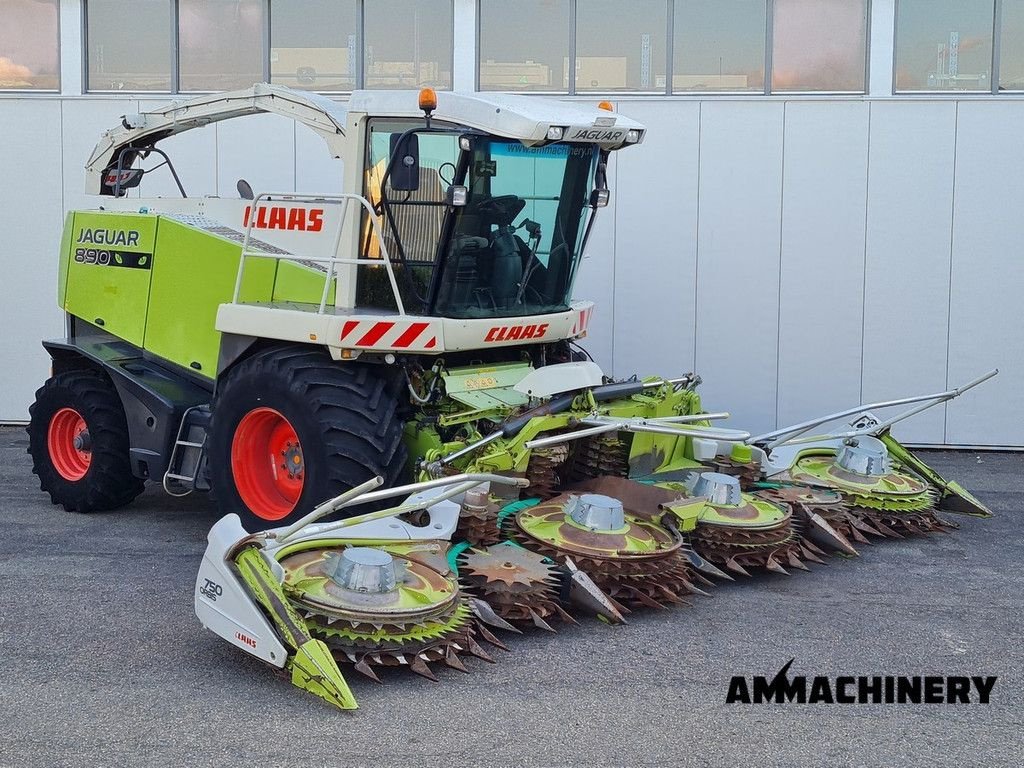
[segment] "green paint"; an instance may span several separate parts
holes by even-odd
[[[117,266],[115,255],[123,251],[152,256],[157,228],[157,216],[130,213],[80,212],[69,218],[70,237],[66,232],[64,240],[68,241],[66,286],[58,291],[64,296],[63,308],[68,312],[138,346],[142,346],[146,328],[152,270]],[[95,240],[122,235],[128,245],[109,246]]]
[[[156,243],[149,316],[144,347],[158,356],[211,378],[215,378],[221,335],[215,328],[216,313],[220,305],[231,301],[236,281],[240,251],[240,244],[161,217]],[[267,302],[272,296],[275,262],[265,259],[247,259],[240,301]]]
[[[292,684],[299,688],[314,694],[340,709],[351,710],[358,708],[357,702],[326,645],[320,640],[312,639],[303,644],[289,662]]]

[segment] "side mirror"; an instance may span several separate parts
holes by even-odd
[[[418,140],[417,134],[413,133],[406,135],[393,133],[390,137],[390,150],[392,161],[389,179],[389,185],[392,190],[412,192],[419,189],[420,175]]]
[[[590,198],[590,205],[595,208],[608,206],[610,196],[610,192],[606,187],[592,190]]]

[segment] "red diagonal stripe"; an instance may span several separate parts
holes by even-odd
[[[364,335],[355,344],[355,346],[373,346],[394,326],[395,322],[378,322]]]
[[[425,348],[430,349],[435,347],[436,343],[436,337],[433,337],[426,343]]]
[[[417,322],[411,324],[408,329],[399,336],[392,346],[396,348],[407,348],[416,340],[429,325],[429,323],[423,322]]]
[[[344,323],[340,338],[342,342],[360,322],[353,320],[349,320]]]

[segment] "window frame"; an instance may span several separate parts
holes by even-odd
[[[57,21],[56,30],[56,77],[57,81],[56,88],[0,88],[0,97],[11,95],[21,97],[36,94],[45,95],[59,94],[63,93],[63,74],[62,65],[63,59],[62,42],[62,21],[61,4],[60,0],[54,0]]]
[[[899,9],[901,0],[894,0],[893,37],[891,77],[891,95],[903,97],[934,96],[955,96],[959,98],[972,98],[988,96],[997,96],[1002,92],[998,89],[1000,76],[999,69],[1000,41],[1002,22],[1002,0],[991,0],[993,17],[991,26],[992,40],[990,66],[990,90],[924,89],[916,89],[898,90],[896,80],[897,74],[899,43]],[[1008,94],[1024,93],[1024,88],[1007,91]]]

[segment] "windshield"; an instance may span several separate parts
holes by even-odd
[[[517,141],[475,136],[468,164],[462,166],[468,191],[467,204],[454,210],[449,241],[436,282],[435,315],[470,318],[552,313],[568,309],[572,285],[582,248],[597,153],[592,145],[557,144],[529,149]]]
[[[398,286],[407,311],[418,312],[427,306],[430,286],[446,211],[445,192],[455,175],[460,153],[457,133],[418,134],[419,164],[419,185],[415,191],[395,191],[388,182],[382,190],[391,153],[391,141],[421,122],[375,119],[370,124],[364,195],[381,213],[378,221],[386,249],[394,266]],[[383,265],[359,266],[357,281],[357,306],[396,309],[392,288]],[[363,259],[381,259],[381,249],[374,230],[364,217],[362,234],[361,255]],[[386,213],[382,206],[385,196],[388,204]]]

